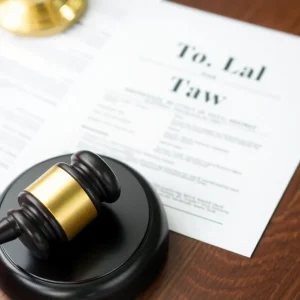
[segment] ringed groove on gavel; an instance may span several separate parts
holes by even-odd
[[[53,166],[19,194],[18,201],[20,208],[7,211],[7,216],[0,221],[0,244],[19,238],[27,248],[40,258],[47,258],[51,251],[51,245],[67,242],[71,240],[78,234],[92,221],[97,217],[101,210],[102,206],[102,202],[112,203],[118,200],[120,196],[121,190],[120,184],[115,174],[102,158],[94,153],[89,151],[79,151],[72,155],[70,164],[60,162]]]

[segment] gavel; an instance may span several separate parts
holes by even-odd
[[[0,0],[0,26],[1,26],[8,31],[21,36],[40,37],[53,35],[66,30],[71,26],[78,21],[85,11],[87,6],[87,0]]]
[[[52,246],[58,245],[70,241],[75,237],[90,223],[99,215],[103,206],[102,202],[113,203],[120,197],[121,189],[118,179],[112,170],[104,160],[98,155],[89,151],[80,151],[72,154],[70,164],[60,162],[54,165],[20,193],[18,197],[18,202],[21,208],[9,210],[6,217],[0,221],[0,244],[8,242],[17,238],[36,256],[40,258],[46,258],[50,255]]]

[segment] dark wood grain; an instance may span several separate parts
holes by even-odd
[[[141,296],[138,300],[198,300],[202,299],[209,300],[296,300],[300,299],[300,180],[300,169],[299,167],[287,190],[253,255],[250,259],[229,252],[173,233],[171,237],[169,260],[166,267],[156,282]]]
[[[222,15],[262,26],[273,29],[298,35],[300,34],[300,0],[223,0],[172,0],[175,2],[188,6],[201,9],[210,12]]]
[[[245,300],[300,300],[300,167],[293,178],[285,193],[253,255],[250,259],[217,248],[173,233],[171,234],[170,253],[167,265],[158,279],[139,299],[140,300]],[[175,2],[251,23],[282,31],[300,35],[300,0],[294,0],[190,0],[179,0]]]
[[[300,300],[300,167],[295,174],[269,224],[253,255],[250,259],[229,252],[173,233],[171,235],[169,260],[165,268],[159,277],[146,292],[140,296],[138,300],[240,300]],[[197,8],[282,31],[300,35],[300,0],[178,0],[177,2]],[[0,300],[7,300],[5,296],[0,294]],[[281,172],[274,165],[275,171]]]

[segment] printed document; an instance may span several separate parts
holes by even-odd
[[[150,181],[165,206],[171,230],[190,237],[245,256],[251,256],[299,163],[300,149],[299,131],[300,127],[300,95],[299,88],[300,42],[298,37],[281,33],[174,4],[162,3],[158,5],[145,6],[138,12],[130,15],[118,33],[102,48],[101,55],[86,71],[77,85],[68,93],[53,119],[48,120],[31,145],[17,161],[13,174],[40,160],[51,156],[86,149],[121,160],[134,168]]]
[[[127,12],[134,9],[135,0],[128,0],[124,1],[118,0],[91,0],[83,18],[69,30],[53,37],[41,38],[24,38],[13,35],[0,28],[0,180],[0,191],[8,181],[7,172],[14,163],[16,159],[30,144],[35,138],[40,129],[47,119],[53,116],[58,105],[62,103],[67,92],[79,81],[82,74],[98,55],[100,50],[123,20]]]

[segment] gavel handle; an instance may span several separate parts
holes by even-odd
[[[15,221],[11,216],[8,216],[0,220],[0,244],[4,244],[5,243],[13,240],[19,237],[21,233],[21,231],[19,227]]]

